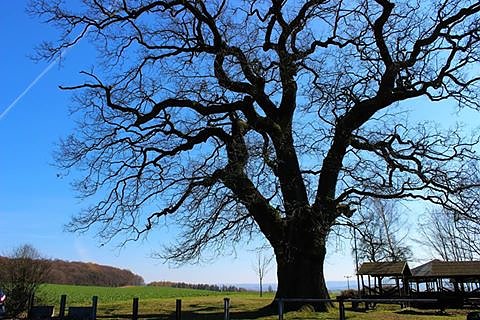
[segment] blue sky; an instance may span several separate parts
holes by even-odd
[[[93,65],[95,53],[88,50],[88,44],[81,44],[69,50],[61,66],[55,64],[17,103],[12,104],[37,77],[48,68],[49,63],[44,61],[36,63],[29,57],[34,54],[34,49],[42,40],[55,39],[55,30],[25,13],[27,0],[0,1],[0,34],[2,43],[0,47],[0,65],[2,73],[0,80],[0,193],[0,254],[4,254],[15,247],[27,243],[34,245],[46,257],[77,261],[90,261],[129,269],[144,277],[146,281],[165,280],[204,283],[239,283],[256,282],[256,276],[251,267],[255,256],[253,252],[242,250],[237,251],[237,257],[225,257],[212,264],[172,268],[150,257],[152,251],[160,247],[159,240],[154,236],[139,243],[131,243],[120,250],[111,244],[100,248],[92,233],[81,235],[63,232],[63,225],[83,206],[69,186],[69,178],[58,178],[57,169],[51,165],[55,143],[71,131],[74,125],[68,113],[69,94],[58,89],[59,84],[74,84],[80,70]],[[336,252],[332,245],[326,264],[326,280],[344,280],[344,276],[353,274],[353,264],[349,252],[348,244],[339,244],[340,252]],[[414,114],[416,119],[434,119],[446,123],[451,123],[451,118],[457,116],[450,105],[435,108],[426,105]],[[480,115],[475,112],[461,113],[459,120],[472,124],[480,124]],[[265,282],[275,282],[275,273],[273,268],[266,277]]]
[[[159,241],[153,237],[138,243],[132,243],[121,249],[112,244],[100,248],[92,233],[81,235],[64,232],[63,226],[83,205],[69,186],[69,178],[57,178],[58,171],[52,164],[52,153],[58,140],[66,135],[75,127],[68,113],[70,94],[57,89],[60,84],[74,84],[80,70],[93,65],[95,53],[88,50],[88,45],[81,43],[68,51],[60,66],[56,64],[18,101],[12,104],[37,77],[48,68],[49,62],[35,62],[30,58],[34,53],[34,49],[42,40],[55,39],[55,30],[26,14],[25,10],[28,0],[0,1],[0,35],[2,39],[0,50],[0,65],[3,75],[0,79],[0,140],[0,235],[1,239],[0,254],[6,254],[15,247],[26,243],[33,244],[44,256],[74,261],[90,261],[129,269],[143,276],[147,282],[157,280],[218,283],[239,283],[256,282],[256,276],[252,269],[255,253],[247,250],[238,250],[236,257],[225,257],[212,264],[172,268],[151,257],[151,253],[160,247]],[[345,275],[353,273],[350,257],[334,253],[327,261],[327,277],[331,280],[343,280]],[[264,282],[275,282],[275,271],[272,267]]]

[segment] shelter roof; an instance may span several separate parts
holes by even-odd
[[[411,272],[407,262],[403,261],[404,262],[367,262],[363,263],[358,272],[359,275],[382,276],[410,276]]]
[[[431,261],[412,269],[412,273],[414,278],[426,278],[455,277],[480,277],[480,261],[447,261],[433,260]]]

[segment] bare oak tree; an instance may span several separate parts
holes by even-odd
[[[121,233],[128,239],[138,239],[163,224],[175,223],[185,232],[164,253],[166,258],[180,262],[199,258],[204,249],[223,249],[228,240],[236,242],[260,231],[273,248],[277,261],[278,298],[328,298],[323,271],[327,238],[332,226],[341,215],[351,216],[356,206],[366,198],[415,199],[428,201],[459,210],[457,199],[476,201],[468,193],[480,183],[469,172],[478,169],[478,156],[473,151],[479,138],[467,138],[458,130],[443,132],[423,124],[415,126],[395,115],[401,101],[411,101],[416,108],[426,101],[456,100],[461,107],[479,108],[478,75],[480,2],[471,0],[400,1],[254,0],[249,1],[205,0],[86,0],[66,8],[61,1],[36,0],[30,5],[31,10],[62,30],[63,34],[58,41],[44,44],[41,56],[51,59],[83,39],[89,39],[98,50],[99,64],[91,71],[83,71],[86,82],[62,88],[77,91],[75,107],[80,125],[73,135],[64,140],[58,154],[59,165],[65,169],[80,168],[86,175],[74,185],[83,196],[102,196],[103,200],[85,210],[72,221],[70,229],[81,231],[94,227],[106,242]]]

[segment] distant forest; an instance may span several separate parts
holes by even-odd
[[[56,284],[105,286],[116,287],[134,285],[144,285],[144,279],[140,276],[131,272],[130,270],[121,269],[109,266],[94,264],[96,263],[74,262],[65,261],[56,259],[57,260],[46,260],[49,264],[49,271],[46,277],[45,283]],[[0,257],[0,265],[10,259],[6,257]]]
[[[80,262],[69,262],[61,260],[52,260],[52,265],[47,282],[53,284],[89,285],[102,286],[109,286],[114,287],[134,285],[144,285],[144,279],[140,276],[131,272],[130,270],[121,269],[109,266]]]
[[[222,285],[200,284],[192,284],[180,282],[160,281],[155,281],[157,282],[152,282],[147,285],[152,286],[171,287],[178,288],[182,288],[195,289],[204,290],[215,291],[224,292],[222,291],[231,292],[235,292],[246,291],[246,289],[240,288],[230,285]]]

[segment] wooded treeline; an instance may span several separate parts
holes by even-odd
[[[181,282],[160,281],[156,281],[148,284],[150,286],[157,286],[166,287],[181,288],[196,289],[223,292],[221,291],[235,292],[246,291],[246,289],[240,288],[230,285],[222,285],[200,284],[193,284]]]
[[[78,262],[73,262],[55,259],[57,260],[46,260],[50,265],[49,271],[44,282],[54,284],[84,285],[107,286],[114,287],[132,285],[144,285],[144,279],[140,276],[128,270],[92,263]],[[0,257],[4,261],[10,258]]]
[[[80,262],[70,262],[59,260],[52,260],[52,267],[48,279],[48,283],[61,284],[84,285],[111,286],[114,287],[132,285],[144,285],[144,279],[140,276],[131,272],[130,270],[121,269],[109,266]]]

